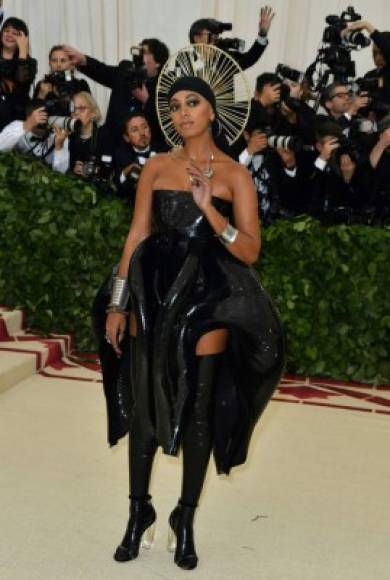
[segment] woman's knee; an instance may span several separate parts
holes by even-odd
[[[196,355],[206,355],[217,354],[225,351],[226,349],[227,343],[229,336],[228,330],[225,328],[219,328],[206,333],[200,337],[197,343],[196,348]]]

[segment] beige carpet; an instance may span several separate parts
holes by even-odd
[[[390,415],[274,401],[269,406],[255,434],[248,463],[235,471],[231,478],[217,477],[212,464],[197,520],[196,535],[200,563],[196,572],[179,571],[166,550],[167,517],[179,493],[180,462],[164,456],[158,456],[152,488],[158,519],[156,543],[150,552],[143,551],[137,561],[121,564],[112,561],[112,553],[124,530],[127,519],[127,451],[125,442],[110,450],[105,443],[105,409],[100,383],[35,375],[0,394],[0,509],[1,517],[0,580],[118,580],[132,578],[142,580],[183,578],[186,574],[193,578],[216,580],[388,580],[390,576],[389,538],[390,534]]]

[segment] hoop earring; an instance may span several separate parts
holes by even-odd
[[[216,129],[214,132],[215,136],[218,137],[222,134],[223,128],[221,121],[217,118],[212,122],[215,124]]]

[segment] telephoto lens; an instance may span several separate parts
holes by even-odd
[[[295,136],[270,135],[269,135],[268,138],[268,146],[275,149],[281,148],[290,150],[291,151],[297,152],[302,150],[302,142],[300,138]]]
[[[52,128],[56,128],[63,129],[71,133],[79,133],[82,127],[82,124],[81,120],[70,117],[64,116],[49,116],[48,121],[48,126]]]

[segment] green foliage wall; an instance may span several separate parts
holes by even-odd
[[[326,229],[310,218],[301,218],[294,221],[281,221],[263,231],[263,249],[258,267],[262,281],[278,305],[286,328],[288,343],[288,370],[300,374],[321,375],[371,382],[390,382],[390,319],[388,292],[390,277],[390,234],[388,230],[364,226],[335,226]],[[96,291],[119,258],[130,221],[130,210],[120,200],[98,196],[92,187],[77,179],[55,173],[36,161],[11,154],[1,154],[0,162],[0,303],[26,308],[29,326],[42,330],[74,333],[78,350],[96,350],[91,330],[90,309]]]

